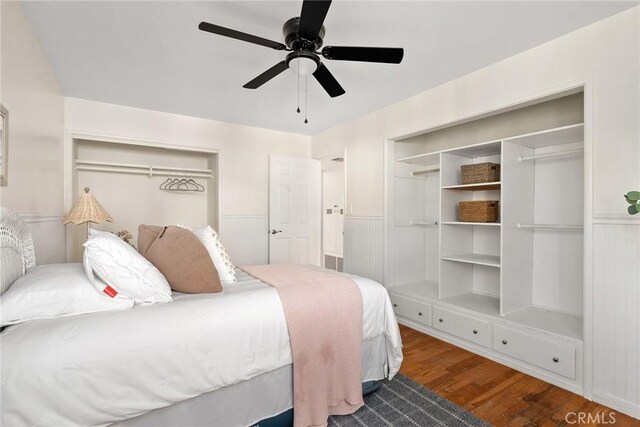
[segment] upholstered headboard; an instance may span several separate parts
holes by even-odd
[[[35,256],[32,238],[29,230],[26,224],[14,213],[9,209],[0,207],[0,294],[4,293],[16,279],[25,274],[27,271],[35,266]]]

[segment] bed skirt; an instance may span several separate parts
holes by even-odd
[[[138,417],[112,424],[118,427],[172,427],[179,425],[210,427],[245,427],[249,426],[270,427],[292,426],[293,404],[292,388],[293,380],[292,364],[283,367],[235,384],[162,408],[156,409]],[[363,344],[363,393],[369,394],[379,387],[378,381],[387,377],[386,340],[384,335],[380,335],[373,339],[367,340]]]

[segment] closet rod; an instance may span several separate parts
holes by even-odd
[[[534,155],[526,156],[519,156],[517,160],[521,162],[523,161],[541,159],[545,158],[560,157],[578,155],[583,153],[583,149],[579,149],[575,150],[570,150],[559,152],[550,153]]]
[[[428,175],[426,174],[432,173],[439,172],[441,168],[437,167],[436,168],[424,169],[425,170],[413,171],[412,174],[413,176]]]
[[[94,166],[115,167],[137,169],[153,170],[170,171],[182,172],[191,173],[200,173],[211,174],[213,170],[209,169],[198,169],[177,167],[161,166],[137,164],[124,163],[110,162],[96,161],[84,160],[75,160],[76,165],[89,165]]]
[[[583,225],[563,224],[526,224],[518,223],[517,226],[520,229],[567,229],[576,230],[583,229]]]
[[[92,171],[101,172],[120,173],[131,174],[146,175],[150,177],[157,176],[179,177],[202,178],[208,179],[209,178],[215,178],[212,174],[197,172],[179,171],[181,170],[173,171],[157,171],[152,168],[148,170],[140,169],[132,169],[122,168],[120,169],[96,166],[76,166],[74,169],[82,171]]]
[[[433,222],[421,221],[413,221],[414,220],[410,221],[411,226],[412,225],[421,226],[437,226],[438,224],[438,222],[437,221]]]

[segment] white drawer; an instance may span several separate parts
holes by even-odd
[[[433,311],[433,318],[432,323],[434,328],[450,334],[489,348],[491,343],[490,332],[490,323],[486,321],[477,319],[434,306]]]
[[[493,336],[493,349],[499,352],[571,379],[575,379],[576,375],[576,348],[572,346],[559,343],[549,338],[534,333],[517,330],[499,325],[494,325]]]
[[[401,296],[389,295],[392,302],[395,314],[402,317],[418,322],[427,326],[431,326],[431,305],[404,297]]]

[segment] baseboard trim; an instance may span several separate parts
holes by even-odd
[[[632,417],[640,420],[640,405],[636,403],[619,398],[605,392],[598,388],[594,387],[593,390],[593,399],[594,401],[612,408]]]

